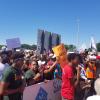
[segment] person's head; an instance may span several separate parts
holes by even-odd
[[[34,55],[33,51],[31,51],[29,52],[30,56],[33,56]]]
[[[95,82],[94,86],[95,85],[94,87],[97,94],[98,95],[100,95],[100,78],[98,78]]]
[[[46,61],[47,59],[46,55],[44,54],[42,54],[41,57],[41,61]]]
[[[81,55],[79,54],[78,53],[79,63],[83,64],[81,63],[83,63],[83,59]]]
[[[79,58],[77,54],[73,53],[69,54],[68,54],[67,58],[68,62],[75,66],[77,66],[79,63]]]
[[[24,59],[22,58],[17,58],[19,59],[15,59],[14,62],[15,67],[22,68],[22,67],[24,63]]]
[[[29,59],[25,59],[24,62],[24,66],[25,64],[28,68],[30,64],[30,60]]]
[[[10,64],[10,61],[8,57],[4,57],[3,59],[2,57],[2,63],[5,64],[7,63]]]
[[[8,55],[9,57],[13,54],[12,51],[8,51]]]
[[[36,72],[38,71],[38,62],[36,61],[32,61],[31,64],[31,69]]]
[[[37,61],[37,56],[35,55],[31,57],[31,61]]]
[[[91,67],[96,65],[96,59],[92,58],[94,59],[89,58],[89,63],[88,63],[90,67],[91,65]]]

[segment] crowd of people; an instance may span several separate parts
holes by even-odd
[[[95,90],[94,85],[95,80],[98,78],[99,78],[100,71],[99,66],[100,66],[99,57],[100,56],[96,57],[96,55],[92,54],[93,55],[88,55],[88,54],[87,50],[86,52],[79,54],[74,54],[76,53],[70,54],[67,56],[68,63],[63,66],[62,71],[63,75],[62,73],[62,88],[61,90],[62,100],[98,100],[100,99],[100,95],[99,94],[98,99],[89,99],[88,97],[95,95],[96,95],[96,91],[100,90],[98,89],[99,90]],[[99,88],[100,84],[97,85],[97,82],[95,86]],[[97,60],[96,58],[97,58],[98,58]],[[99,80],[100,82],[100,79]]]
[[[51,53],[52,54],[47,54],[35,55],[37,54],[33,51],[26,52],[22,51],[4,51],[0,53],[0,92],[1,100],[22,100],[23,92],[26,86],[28,86],[36,84],[42,82],[48,82],[48,80],[53,80],[51,79],[57,78],[61,79],[61,70],[60,66],[57,62],[56,60],[56,56],[55,55]]]
[[[96,54],[91,54],[90,56],[87,50],[81,53],[72,53],[66,54],[67,58],[67,62],[64,66],[60,66],[59,62],[59,58],[52,52],[42,54],[38,55],[35,51],[31,51],[27,52],[23,51],[17,51],[13,50],[15,51],[4,51],[0,52],[0,100],[23,100],[23,92],[25,88],[25,87],[36,84],[42,82],[48,82],[48,80],[50,80],[57,79],[62,80],[62,84],[61,91],[62,100],[91,100],[90,96],[96,95],[96,92],[99,96],[100,94],[99,89],[98,89],[100,86],[100,79],[98,79],[100,75],[100,70],[99,66],[100,66],[99,56],[96,56]],[[97,79],[96,83],[95,81]],[[94,84],[94,82],[95,83],[95,87]]]

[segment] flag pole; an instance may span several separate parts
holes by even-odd
[[[79,46],[79,38],[80,26],[80,22],[79,24],[80,21],[81,20],[77,19],[77,49]]]

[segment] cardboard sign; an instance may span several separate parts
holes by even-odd
[[[61,66],[61,67],[65,67],[64,66],[67,62],[67,52],[64,46],[64,44],[61,44],[53,48],[53,51],[56,56],[57,59]]]
[[[20,39],[18,38],[13,38],[11,39],[7,39],[6,41],[8,50],[12,50],[12,49],[21,47]]]

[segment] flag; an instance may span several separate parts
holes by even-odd
[[[93,49],[91,50],[96,52],[97,50],[95,41],[93,37],[91,37],[90,46],[90,48]]]

